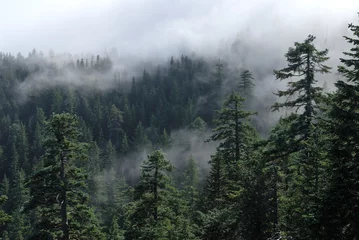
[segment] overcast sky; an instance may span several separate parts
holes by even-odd
[[[357,13],[359,9],[359,0],[353,0],[212,0],[37,0],[0,0],[0,51],[16,53],[18,52],[27,53],[35,48],[46,53],[51,49],[57,52],[83,53],[108,51],[115,46],[119,54],[128,54],[144,57],[152,55],[168,56],[183,51],[194,51],[200,53],[214,53],[221,45],[232,42],[237,36],[275,45],[286,45],[290,42],[303,40],[310,33],[320,36],[322,41],[328,36],[345,34],[347,23],[357,21]]]

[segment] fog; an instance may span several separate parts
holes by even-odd
[[[359,1],[351,0],[338,1],[334,0],[303,0],[299,1],[287,0],[254,0],[250,1],[238,0],[150,0],[146,1],[142,0],[54,0],[50,1],[34,0],[23,0],[5,1],[1,2],[2,13],[0,17],[0,51],[15,54],[21,52],[24,56],[34,48],[47,54],[52,50],[58,55],[65,52],[77,56],[100,55],[114,57],[114,70],[125,71],[134,76],[133,65],[140,66],[145,61],[160,65],[169,60],[170,56],[196,53],[197,56],[228,61],[235,68],[246,68],[254,72],[256,78],[262,81],[255,91],[259,101],[267,102],[268,94],[276,91],[281,86],[279,82],[274,83],[273,69],[283,68],[286,64],[284,54],[295,41],[301,42],[310,34],[317,36],[316,46],[320,49],[329,48],[329,65],[334,67],[333,74],[325,78],[329,83],[327,88],[332,89],[337,77],[335,71],[343,51],[348,48],[342,36],[350,33],[347,29],[347,23],[356,22],[359,9]],[[25,94],[28,89],[38,89],[44,82],[41,76],[34,80],[27,80],[20,88]],[[58,77],[60,84],[72,81],[73,77]],[[107,90],[108,86],[99,87]]]
[[[86,53],[102,53],[115,48],[121,56],[132,56],[145,59],[154,57],[165,59],[170,55],[180,54],[184,52],[195,52],[202,55],[216,55],[239,38],[246,43],[260,43],[256,47],[267,53],[270,46],[271,54],[283,56],[283,51],[294,41],[299,41],[304,38],[310,33],[317,35],[320,40],[327,43],[328,47],[338,47],[337,38],[346,32],[347,23],[356,21],[356,13],[359,9],[359,2],[354,0],[317,0],[313,1],[307,0],[296,1],[290,0],[254,0],[250,1],[238,0],[150,0],[146,1],[142,0],[54,0],[50,1],[34,0],[19,0],[9,1],[1,0],[2,13],[0,17],[0,51],[14,53],[21,52],[25,54],[35,48],[46,53],[52,49],[57,52]]]
[[[303,0],[299,1],[287,0],[199,0],[195,1],[189,0],[96,0],[54,0],[50,1],[32,0],[19,0],[9,1],[1,0],[0,29],[0,51],[15,54],[19,52],[25,55],[34,48],[47,54],[52,50],[59,54],[70,53],[74,56],[89,56],[100,54],[114,58],[114,67],[124,71],[130,65],[148,62],[163,64],[173,55],[194,54],[214,61],[220,59],[227,62],[232,71],[245,68],[253,71],[256,82],[255,92],[256,102],[254,108],[262,110],[257,120],[266,129],[277,121],[279,115],[269,114],[268,108],[275,99],[272,93],[285,84],[274,80],[273,69],[279,69],[286,66],[285,52],[296,42],[302,42],[310,34],[317,36],[316,45],[320,51],[328,47],[330,59],[328,65],[333,67],[332,73],[324,77],[319,76],[321,86],[326,80],[328,89],[332,90],[337,77],[336,68],[343,53],[349,47],[341,36],[350,34],[347,28],[347,23],[358,23],[359,0]],[[68,71],[60,76],[56,76],[49,85],[47,72],[28,78],[17,87],[24,100],[28,94],[50,86],[71,85],[83,88],[89,82],[104,90],[111,88],[111,84],[104,80],[100,86],[97,80],[105,76],[91,76],[92,81],[81,81],[81,76]],[[167,150],[168,158],[175,162],[186,159],[193,154],[201,168],[206,169],[209,157],[215,150],[215,145],[205,145],[194,136],[188,141],[191,147],[183,147],[183,144],[175,143],[173,148]],[[141,156],[129,158],[141,158],[127,169],[130,175],[134,175],[133,171],[138,171],[138,166],[146,155],[145,151],[137,154]],[[184,132],[178,131],[176,137],[183,140]],[[113,75],[107,75],[105,79],[113,80]]]

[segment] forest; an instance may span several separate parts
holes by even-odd
[[[268,110],[281,114],[279,120],[272,126],[262,124],[266,107],[258,107],[254,86],[261,83],[256,78],[257,69],[241,69],[235,72],[224,59],[212,61],[196,56],[169,57],[168,64],[146,68],[133,76],[113,71],[114,63],[109,56],[95,56],[80,58],[50,53],[48,57],[34,49],[27,57],[0,52],[0,237],[4,240],[179,240],[295,240],[352,240],[359,239],[359,25],[348,24],[351,35],[343,37],[350,47],[343,52],[339,66],[329,66],[330,49],[317,49],[315,36],[309,35],[288,47],[283,68],[274,70],[274,78],[286,85],[274,94],[277,100]],[[339,72],[334,91],[327,91],[317,82],[334,72]]]

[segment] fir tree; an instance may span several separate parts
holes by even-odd
[[[329,58],[327,56],[328,50],[318,51],[314,45],[315,36],[309,35],[307,39],[302,43],[295,42],[294,47],[290,47],[286,55],[288,66],[285,68],[274,72],[277,79],[282,80],[289,79],[287,90],[280,90],[276,95],[280,97],[286,97],[285,101],[280,103],[276,103],[272,106],[272,110],[278,110],[284,108],[295,111],[280,122],[287,124],[280,133],[283,135],[275,137],[276,141],[281,141],[282,145],[277,142],[275,143],[277,155],[278,159],[287,179],[281,192],[281,199],[278,212],[280,214],[279,219],[280,228],[287,237],[297,237],[301,238],[308,237],[319,230],[314,228],[316,220],[314,216],[316,211],[313,207],[318,201],[319,189],[322,188],[318,185],[319,173],[319,167],[321,164],[319,137],[320,130],[316,119],[322,98],[322,88],[317,86],[317,73],[324,74],[329,73],[330,68],[324,64]]]
[[[352,48],[348,52],[344,52],[345,58],[340,59],[342,65],[338,67],[338,70],[346,80],[339,80],[336,84],[337,90],[332,98],[328,116],[329,117],[327,125],[331,137],[331,146],[328,156],[330,160],[330,185],[327,191],[322,211],[321,226],[322,232],[321,239],[359,239],[359,219],[358,208],[359,196],[358,192],[359,186],[359,161],[358,157],[359,141],[358,133],[359,129],[358,119],[359,99],[359,25],[349,24],[349,28],[354,35],[350,37],[344,37],[348,43],[352,44]]]
[[[168,174],[173,168],[169,161],[165,159],[163,153],[157,150],[148,156],[148,160],[143,163],[141,178],[139,183],[136,187],[134,193],[134,200],[131,204],[128,211],[128,225],[126,233],[126,239],[146,239],[150,240],[171,239],[192,239],[194,238],[189,225],[189,221],[184,218],[183,213],[185,206],[180,200],[180,196],[172,184]]]
[[[2,205],[3,205],[5,201],[6,203],[7,197],[5,195],[1,195],[3,196],[0,196],[0,208],[1,206],[0,211],[0,236],[2,236],[4,231],[4,227],[6,223],[7,224],[11,219],[10,215],[9,215],[2,210]]]
[[[245,100],[237,94],[239,93],[233,92],[225,101],[222,108],[217,111],[217,116],[214,122],[217,126],[217,127],[213,129],[213,134],[211,137],[211,141],[221,141],[219,145],[218,150],[222,152],[224,158],[230,163],[237,162],[241,159],[245,159],[248,154],[248,148],[247,148],[250,132],[254,130],[249,126],[247,121],[250,116],[254,115],[254,113],[241,110],[242,102]]]
[[[77,127],[78,121],[77,117],[69,114],[57,114],[52,115],[47,125],[47,130],[48,138],[45,144],[46,151],[44,156],[43,167],[32,175],[28,183],[31,198],[27,207],[28,210],[35,209],[38,213],[38,217],[34,234],[32,239],[59,239],[68,240],[73,238],[78,239],[102,239],[102,235],[98,227],[97,222],[92,211],[86,204],[88,197],[84,190],[86,187],[85,181],[86,175],[83,170],[75,165],[76,161],[87,159],[84,149],[85,145],[78,142],[78,131]]]
[[[248,70],[243,70],[240,75],[239,90],[239,91],[243,97],[247,100],[248,98],[252,97],[252,90],[255,85],[253,82],[254,80],[253,73]]]

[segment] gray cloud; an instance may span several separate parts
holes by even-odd
[[[128,70],[128,65],[139,64],[147,60],[157,59],[161,64],[172,55],[196,52],[197,56],[202,56],[214,59],[225,59],[233,69],[247,68],[254,72],[257,80],[255,89],[258,105],[269,107],[275,99],[271,93],[286,85],[275,80],[272,71],[286,66],[284,54],[294,41],[303,41],[309,33],[317,36],[316,43],[319,49],[329,48],[331,58],[328,64],[333,67],[333,74],[319,77],[321,86],[326,80],[328,89],[333,89],[333,83],[337,80],[336,69],[343,51],[349,49],[342,36],[349,34],[346,24],[357,21],[357,11],[359,11],[359,0],[303,0],[299,1],[289,0],[175,0],[87,0],[54,0],[50,1],[34,0],[15,0],[13,1],[3,1],[0,16],[0,51],[16,53],[21,52],[25,54],[35,48],[46,53],[52,49],[57,52],[69,52],[83,56],[89,53],[111,54],[116,47],[118,56],[115,62],[116,70]],[[92,81],[81,81],[81,77],[71,72],[58,77],[51,82],[47,82],[48,78],[46,74],[32,76],[19,86],[20,93],[25,96],[28,92],[40,90],[44,87],[70,83],[82,87],[90,82],[93,86],[97,84],[97,79],[104,76],[91,76]],[[106,81],[99,88],[108,89],[112,81]],[[270,115],[271,123],[275,122],[278,117]],[[113,79],[111,74],[106,79]],[[129,76],[134,72],[129,70]]]
[[[52,49],[59,52],[102,52],[116,46],[120,55],[133,55],[145,58],[155,55],[163,57],[185,51],[193,51],[203,54],[213,55],[218,53],[221,45],[232,42],[239,34],[243,41],[249,42],[254,41],[278,50],[279,55],[283,54],[282,48],[310,33],[320,35],[322,42],[324,37],[342,33],[337,29],[346,28],[347,23],[354,20],[359,9],[359,1],[345,0],[339,2],[335,0],[318,0],[314,1],[306,0],[297,1],[287,0],[253,0],[249,1],[239,0],[153,0],[149,1],[139,0],[100,0],[95,1],[73,0],[31,1],[15,0],[2,3],[2,13],[0,17],[0,50],[8,52],[19,52],[28,53],[33,47],[46,52]],[[334,44],[329,39],[327,44]]]

